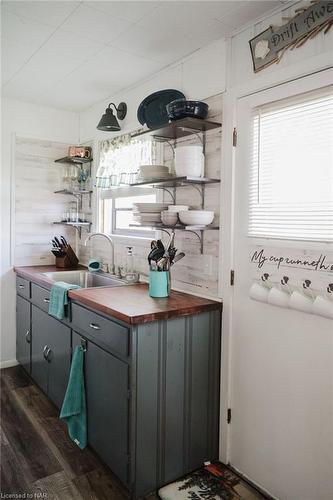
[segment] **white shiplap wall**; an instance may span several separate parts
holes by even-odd
[[[13,231],[14,240],[13,251],[13,261],[16,266],[53,264],[56,260],[50,251],[52,235],[57,234],[64,234],[68,240],[75,243],[75,230],[60,226],[52,225],[53,221],[61,220],[62,213],[66,210],[71,197],[53,193],[62,187],[62,181],[63,169],[62,165],[53,163],[55,159],[65,156],[68,148],[68,144],[57,142],[27,138],[17,136],[15,140],[14,173],[14,192]]]

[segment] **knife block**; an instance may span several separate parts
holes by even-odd
[[[72,268],[77,267],[79,260],[75,253],[70,245],[69,244],[66,248],[66,255],[63,257],[56,257],[56,267],[65,269],[66,268]]]

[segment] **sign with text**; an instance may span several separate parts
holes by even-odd
[[[308,39],[313,37],[323,30],[325,34],[329,30],[333,23],[333,1],[318,1],[306,9],[299,13],[285,24],[278,28],[273,28],[272,26],[249,41],[253,63],[254,71],[257,72],[271,64],[279,61],[285,50],[303,45]]]

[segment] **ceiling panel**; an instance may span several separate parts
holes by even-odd
[[[284,2],[275,0],[263,1],[180,1],[97,1],[2,1],[2,71],[3,94],[15,98],[78,111],[86,108],[101,100],[107,100],[115,91],[129,87],[150,76],[169,64],[177,61],[215,40],[231,34],[235,30]]]
[[[159,6],[159,2],[151,1],[126,1],[98,1],[94,2],[94,8],[106,13],[110,14],[116,17],[127,20],[134,23],[145,17],[149,12],[151,12]],[[85,0],[84,4],[87,4],[91,6],[91,2]]]
[[[62,23],[79,5],[80,1],[18,1],[4,1],[3,5],[6,10],[15,14],[40,23],[56,27]]]
[[[94,8],[94,2],[90,2],[91,5],[83,4],[70,16],[62,26],[62,28],[77,34],[82,35],[98,42],[107,43],[111,42],[115,38],[127,29],[133,24],[129,21],[112,16]]]

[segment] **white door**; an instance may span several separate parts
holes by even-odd
[[[234,260],[235,278],[230,337],[231,345],[231,399],[232,419],[230,424],[229,459],[231,465],[277,498],[285,500],[329,500],[333,498],[333,385],[333,332],[331,321],[321,317],[254,301],[249,298],[249,290],[251,283],[250,251],[253,244],[280,247],[320,250],[324,244],[253,238],[248,237],[249,166],[251,153],[251,136],[250,132],[251,114],[254,107],[328,85],[333,81],[331,72],[327,71],[265,91],[238,100],[237,113],[238,144],[236,148],[234,198]]]

